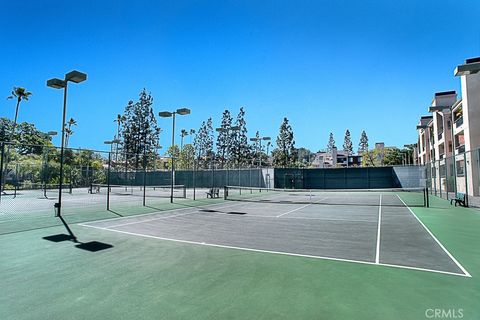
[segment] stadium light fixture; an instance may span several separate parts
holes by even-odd
[[[67,94],[68,82],[79,83],[85,81],[87,78],[87,74],[74,70],[66,74],[64,80],[54,78],[47,80],[47,86],[56,89],[64,89],[62,120],[62,130],[60,160],[60,165],[59,188],[59,193],[58,202],[53,206],[57,209],[56,211],[56,215],[63,220],[61,217],[62,193],[63,181],[63,173],[64,152],[65,146],[65,126],[66,118],[67,98]],[[65,223],[64,223],[70,234],[76,242],[76,238]]]
[[[187,108],[180,108],[175,111],[172,112],[166,111],[159,112],[159,116],[165,118],[172,117],[172,148],[174,147],[175,143],[175,118],[176,114],[183,115],[187,115],[191,113],[191,110]],[[174,156],[172,153],[171,161],[172,165],[171,166],[171,189],[170,202],[173,203],[174,188],[175,178],[175,170],[174,166],[175,160]]]

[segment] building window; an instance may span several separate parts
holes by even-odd
[[[458,160],[460,161],[456,161],[456,166],[457,176],[459,177],[463,177],[465,174],[465,165],[464,160]]]
[[[446,168],[444,164],[443,164],[439,166],[439,174],[441,178],[447,177],[446,176]]]

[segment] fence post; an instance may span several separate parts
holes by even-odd
[[[440,198],[443,198],[442,193],[442,173],[440,169],[441,169],[441,166],[440,161],[439,159],[438,166],[439,170],[438,174],[439,178],[439,192]],[[445,173],[445,178],[446,176],[446,171]]]
[[[193,173],[193,200],[196,200],[196,173],[199,163],[199,158],[195,159],[197,160],[194,159],[194,163],[193,164],[194,168]]]
[[[144,151],[144,156],[143,167],[144,171],[143,176],[143,206],[146,206],[146,190],[147,168],[147,160],[145,152]]]
[[[1,203],[1,199],[3,191],[3,173],[4,155],[4,144],[2,141],[1,145],[0,150],[1,148],[0,155],[0,201]]]
[[[467,166],[466,151],[464,154],[464,163],[463,168],[465,180],[465,204],[467,208],[468,206],[468,173]],[[472,170],[473,168],[473,162],[472,164]],[[473,169],[472,172],[473,173]],[[473,176],[473,174],[471,175]],[[470,156],[471,158],[471,155]],[[472,180],[473,182],[473,179]]]
[[[110,175],[111,157],[111,153],[109,152],[108,160],[107,175],[107,210],[110,210]]]

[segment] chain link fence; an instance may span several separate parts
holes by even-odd
[[[448,200],[452,200],[458,198],[465,198],[466,205],[474,207],[480,207],[480,149],[476,149],[469,151],[455,154],[455,155],[431,162],[426,165],[427,184],[430,194]]]
[[[170,158],[152,154],[126,154],[119,151],[108,152],[91,150],[66,148],[64,151],[61,211],[67,222],[79,222],[152,212],[174,208],[169,204],[172,200],[178,206],[187,201],[206,200],[212,189],[219,189],[218,197],[222,198],[223,186],[228,185],[235,185],[257,187],[273,187],[273,169],[258,168],[252,165],[235,167],[229,167],[213,159],[182,162],[172,171],[172,162]],[[18,145],[0,142],[0,234],[58,225],[59,221],[55,217],[54,205],[59,202],[60,186],[60,149],[52,146],[36,146]]]

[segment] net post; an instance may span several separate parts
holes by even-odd
[[[196,159],[194,159],[193,166],[193,199],[195,202],[196,198],[196,174],[197,166]]]
[[[224,200],[227,200],[228,196],[228,186],[224,186]]]
[[[107,176],[107,200],[106,198],[107,206],[107,211],[111,210],[110,209],[110,174],[111,158],[111,154],[109,151],[108,159]]]
[[[464,162],[463,164],[464,168],[463,168],[465,180],[465,206],[467,207],[469,206],[468,199],[468,177],[467,162],[467,158],[466,156],[467,152],[464,152]],[[471,153],[471,151],[468,152]],[[471,159],[471,154],[470,157]],[[473,173],[473,170],[472,171]]]
[[[424,189],[424,201],[425,207],[429,208],[429,200],[428,187],[427,185]]]

